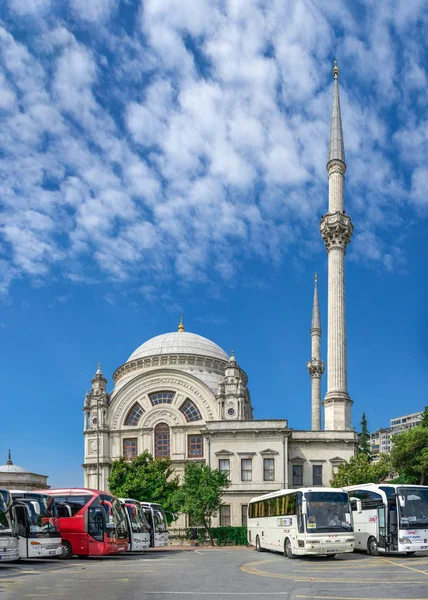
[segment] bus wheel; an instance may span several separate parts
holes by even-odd
[[[415,551],[408,551],[407,550],[406,555],[413,555],[417,552]]]
[[[336,554],[328,554],[327,553],[326,558],[330,559],[335,558]]]
[[[263,552],[263,548],[261,546],[260,540],[258,534],[256,537],[256,551],[259,552]]]
[[[70,543],[66,541],[62,541],[62,553],[61,558],[66,559],[71,559],[73,554],[72,552],[72,548]]]
[[[368,541],[368,545],[367,550],[368,550],[368,554],[372,556],[378,556],[378,545],[376,540],[374,537],[370,537]]]
[[[284,545],[284,555],[289,559],[294,559],[297,557],[296,556],[292,551],[292,547],[291,542],[289,538],[286,538]]]

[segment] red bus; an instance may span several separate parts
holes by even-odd
[[[126,552],[128,547],[128,532],[126,514],[120,501],[109,493],[97,490],[82,488],[65,488],[61,489],[49,489],[49,495],[53,497],[58,510],[60,532],[63,548],[63,558],[70,558],[74,555],[83,556],[94,556]]]

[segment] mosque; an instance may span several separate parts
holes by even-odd
[[[347,387],[344,254],[354,232],[351,220],[344,210],[344,179],[346,168],[339,97],[338,68],[334,63],[333,107],[327,168],[329,185],[328,211],[321,219],[320,230],[328,255],[328,324],[327,393],[321,403],[321,378],[325,369],[320,350],[321,328],[317,283],[315,279],[311,331],[311,358],[307,365],[311,382],[312,420],[310,431],[293,430],[286,419],[262,420],[254,418],[247,375],[236,360],[211,340],[186,331],[181,320],[178,331],[156,336],[139,346],[113,374],[114,389],[107,393],[107,382],[99,365],[84,403],[84,486],[107,490],[111,462],[123,455],[129,461],[147,449],[154,457],[170,457],[177,474],[182,474],[188,461],[204,462],[229,474],[231,485],[225,494],[219,516],[213,525],[245,525],[248,501],[255,496],[280,489],[307,486],[327,486],[337,467],[355,454],[356,436],[351,425],[351,402]],[[178,526],[186,526],[186,517],[181,517]],[[322,408],[324,413],[324,430],[321,426]]]
[[[0,488],[18,490],[32,490],[49,489],[49,486],[47,482],[49,476],[33,473],[24,468],[14,464],[11,456],[11,452],[9,449],[7,463],[0,466]]]

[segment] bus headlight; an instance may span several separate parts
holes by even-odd
[[[32,541],[29,543],[33,546],[41,546],[41,543],[40,542]]]
[[[402,544],[408,544],[412,543],[411,540],[412,539],[406,538],[399,538],[399,542]]]

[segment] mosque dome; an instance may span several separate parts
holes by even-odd
[[[178,331],[159,335],[150,339],[137,348],[131,355],[126,362],[130,362],[139,359],[154,356],[178,354],[195,355],[212,358],[222,361],[228,361],[229,357],[227,353],[216,344],[210,340],[197,334],[180,330]]]
[[[17,465],[13,464],[10,450],[9,450],[7,463],[3,465],[0,465],[0,473],[29,473],[29,471]]]

